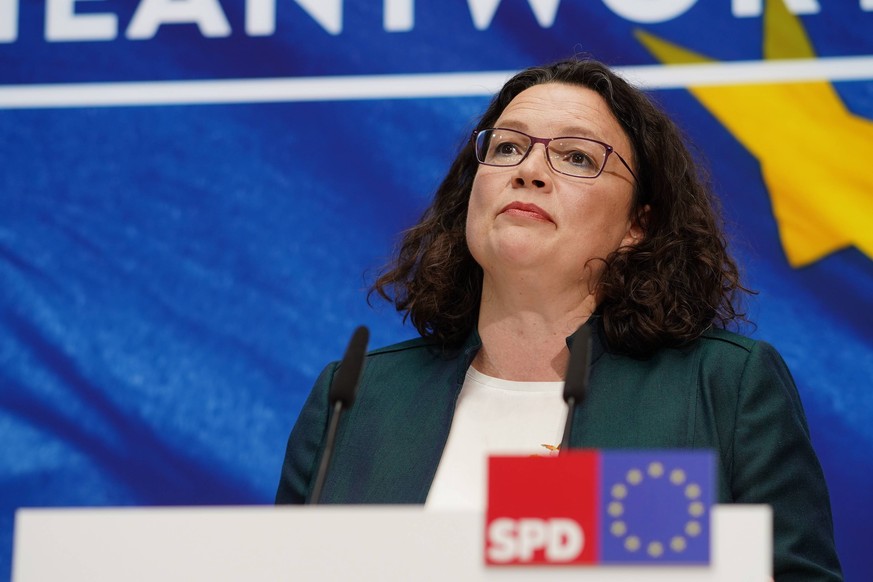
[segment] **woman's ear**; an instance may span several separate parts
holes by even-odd
[[[644,239],[646,235],[649,219],[651,209],[650,205],[646,205],[636,213],[636,216],[632,217],[625,238],[623,242],[623,246],[632,247],[636,245]]]

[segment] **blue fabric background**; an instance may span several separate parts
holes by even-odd
[[[389,305],[366,302],[367,281],[389,255],[399,232],[415,221],[487,101],[485,97],[296,103],[0,110],[0,525],[0,579],[8,575],[16,507],[271,503],[289,430],[318,371],[340,355],[354,326],[368,325],[373,347],[413,336]],[[513,70],[584,51],[617,66],[655,63],[631,33],[640,25],[620,18],[601,2],[563,2],[552,28],[540,28],[524,0],[504,0],[487,30],[474,29],[467,3],[418,0],[413,31],[385,33],[380,0],[344,2],[343,32],[330,36],[295,2],[278,3],[275,35],[249,38],[243,32],[243,3],[223,3],[234,32],[227,38],[205,38],[193,24],[164,25],[152,40],[130,41],[123,34],[137,3],[79,2],[76,11],[118,14],[119,38],[102,42],[46,42],[44,2],[21,0],[17,41],[0,44],[0,87],[47,83],[215,79]],[[787,265],[758,162],[686,90],[654,92],[708,158],[730,227],[735,254],[742,260],[750,286],[761,292],[748,303],[757,327],[745,330],[776,345],[795,374],[831,491],[839,548],[848,579],[862,580],[873,568],[868,545],[873,529],[873,259],[850,247],[799,270]],[[642,28],[720,60],[761,59],[761,18],[734,18],[728,0],[699,3],[676,19]],[[843,2],[801,19],[820,56],[873,55],[873,12],[863,12],[857,2]],[[850,111],[873,118],[873,79],[835,84]]]

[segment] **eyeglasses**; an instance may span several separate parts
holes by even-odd
[[[480,164],[492,166],[507,167],[520,165],[527,157],[536,143],[542,143],[546,151],[546,158],[552,170],[565,175],[583,178],[596,178],[601,174],[610,155],[614,153],[638,183],[637,177],[625,159],[608,144],[594,139],[575,137],[540,138],[532,136],[520,131],[502,128],[489,128],[473,132],[473,137],[477,159]]]

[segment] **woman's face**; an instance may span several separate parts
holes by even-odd
[[[512,167],[479,166],[472,186],[466,226],[467,243],[475,260],[491,276],[516,274],[541,277],[555,277],[567,284],[586,283],[591,292],[603,267],[602,261],[589,261],[594,258],[605,258],[620,246],[633,244],[643,233],[630,215],[634,178],[615,155],[610,155],[603,172],[596,178],[578,178],[554,172],[546,158],[543,144],[535,144],[533,149],[520,165]],[[574,85],[551,83],[528,88],[513,99],[493,126],[518,130],[537,137],[589,137],[609,144],[633,166],[630,143],[605,101],[594,91]]]

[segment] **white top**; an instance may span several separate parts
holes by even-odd
[[[503,380],[485,375],[469,366],[457,403],[447,442],[426,502],[426,508],[484,510],[487,488],[487,457],[493,454],[549,455],[557,453],[549,448],[560,445],[567,413],[567,406],[562,397],[564,382],[524,382]]]

